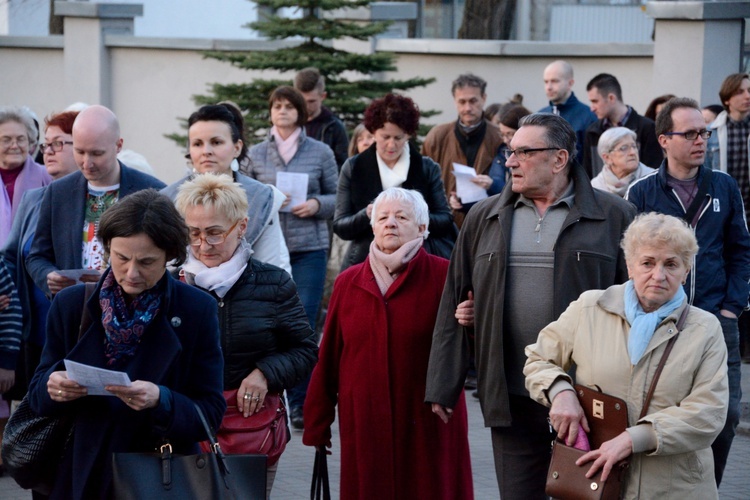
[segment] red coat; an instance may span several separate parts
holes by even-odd
[[[448,261],[420,250],[384,296],[380,292],[368,261],[345,270],[336,281],[329,306],[325,332],[319,353],[319,360],[313,372],[304,407],[305,428],[302,441],[307,445],[320,445],[329,442],[337,403],[341,444],[341,483],[340,494],[342,499],[375,499],[418,498],[473,499],[473,494],[465,401],[462,395],[448,424],[444,424],[424,401],[427,367],[436,315],[447,271]]]

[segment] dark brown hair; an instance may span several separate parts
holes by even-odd
[[[307,120],[307,109],[305,100],[300,91],[290,86],[279,86],[271,94],[269,98],[269,116],[274,103],[280,101],[285,100],[294,106],[298,114],[297,125],[303,128]]]
[[[397,126],[410,136],[414,136],[418,130],[420,114],[417,106],[410,98],[396,94],[388,94],[384,97],[373,101],[368,107],[365,112],[364,119],[364,124],[368,131],[374,134],[376,130],[383,128],[386,123],[391,123]]]

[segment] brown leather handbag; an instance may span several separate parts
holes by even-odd
[[[606,481],[601,480],[601,469],[591,478],[584,477],[592,464],[588,463],[578,467],[575,462],[587,452],[568,446],[562,440],[554,439],[552,447],[552,455],[547,477],[545,493],[555,499],[562,500],[616,500],[620,498],[623,481],[630,459],[623,460],[612,469]],[[627,403],[622,399],[603,393],[598,386],[594,389],[576,384],[575,389],[578,398],[590,427],[588,437],[592,450],[597,449],[605,442],[619,435],[628,428]],[[687,317],[689,305],[683,311],[676,325],[677,333],[670,339],[660,360],[653,378],[643,405],[639,420],[646,415],[657,383],[667,359]]]

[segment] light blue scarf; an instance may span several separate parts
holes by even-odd
[[[658,325],[671,313],[681,306],[686,296],[683,287],[680,286],[674,297],[668,301],[655,311],[647,314],[639,303],[632,280],[629,280],[625,285],[624,305],[626,317],[631,326],[628,341],[628,351],[632,365],[636,365],[643,355]]]

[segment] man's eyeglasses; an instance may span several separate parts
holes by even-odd
[[[204,237],[200,232],[193,233],[191,232],[189,236],[190,245],[195,246],[200,246],[204,240],[208,245],[219,245],[223,243],[228,235],[235,229],[239,222],[238,220],[230,229],[225,232],[217,234],[209,234]]]
[[[514,150],[508,149],[504,149],[504,155],[506,159],[510,159],[511,155],[515,154],[517,159],[521,161],[524,161],[531,157],[533,153],[543,151],[554,150],[558,150],[562,148],[548,147],[545,148],[518,148]]]
[[[41,151],[45,151],[49,148],[54,152],[59,152],[63,150],[64,145],[71,145],[74,143],[71,141],[54,141],[49,143],[43,143],[40,145]]]
[[[0,145],[4,148],[10,147],[14,142],[20,147],[25,147],[28,143],[28,137],[24,136],[12,137],[6,136],[2,136],[4,137],[0,137]]]
[[[696,140],[698,136],[705,140],[709,138],[712,134],[712,131],[705,129],[703,129],[698,131],[694,130],[683,132],[667,132],[663,135],[671,136],[678,135],[683,136],[686,140],[691,141]]]

